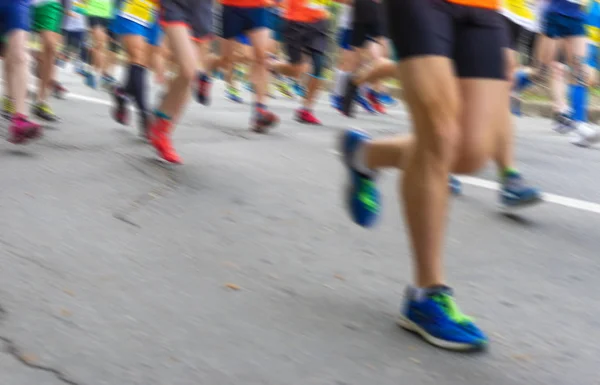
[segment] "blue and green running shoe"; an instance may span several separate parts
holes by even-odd
[[[541,203],[543,200],[542,194],[540,190],[527,184],[521,174],[515,171],[509,171],[511,172],[506,172],[502,179],[500,191],[500,201],[503,208],[510,209],[526,207]]]
[[[236,87],[229,85],[228,85],[226,89],[226,98],[234,102],[239,103],[243,103],[243,100],[240,94],[240,92]]]
[[[303,98],[305,97],[306,93],[306,92],[305,88],[296,81],[294,81],[292,88],[294,92],[298,97]]]
[[[343,157],[343,161],[349,172],[349,181],[345,190],[345,197],[347,209],[353,221],[359,225],[365,227],[371,227],[376,221],[379,216],[380,210],[380,194],[376,185],[374,172],[369,174],[360,171],[355,167],[354,162],[355,154],[358,149],[371,139],[366,133],[358,130],[348,129],[341,134],[339,146],[339,150]]]
[[[445,349],[457,351],[471,351],[480,350],[486,347],[488,343],[488,338],[474,323],[472,319],[462,313],[456,304],[450,288],[445,286],[440,286],[427,289],[419,296],[416,289],[411,287],[407,288],[406,296],[398,322],[399,326],[420,336],[426,341],[435,346]]]

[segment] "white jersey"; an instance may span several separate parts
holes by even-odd
[[[343,29],[347,29],[351,28],[351,26],[353,19],[353,6],[346,4],[342,4],[342,10],[341,10],[338,22],[338,28]]]
[[[537,21],[537,1],[533,0],[503,0],[502,4],[501,13],[513,22],[530,31],[537,31],[539,27]]]
[[[83,14],[75,13],[74,16],[68,16],[68,15],[64,17],[64,22],[63,27],[65,31],[74,32],[87,31],[87,23],[86,18]]]

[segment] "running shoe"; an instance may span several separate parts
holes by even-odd
[[[10,98],[4,95],[2,104],[3,106],[2,111],[2,115],[5,119],[10,120],[15,112],[15,108],[14,101]]]
[[[452,195],[460,195],[462,192],[462,183],[459,179],[452,175],[451,176],[450,174],[448,184],[449,182],[449,189]]]
[[[330,97],[330,99],[331,107],[340,112],[342,112],[342,108],[343,98],[342,96],[332,94]]]
[[[69,91],[59,82],[55,81],[53,87],[53,96],[58,99],[62,100],[66,99],[66,95]]]
[[[455,302],[452,291],[449,287],[442,286],[426,289],[420,295],[417,289],[411,287],[407,289],[405,298],[398,321],[398,325],[407,330],[415,333],[431,344],[440,348],[457,351],[469,351],[480,350],[486,347],[488,343],[488,338],[475,324],[471,318],[463,314]]]
[[[359,171],[355,165],[356,152],[370,140],[370,137],[362,131],[351,129],[343,131],[339,140],[339,149],[344,164],[350,176],[345,188],[345,202],[346,208],[352,220],[357,224],[364,227],[370,227],[374,225],[379,216],[381,208],[380,195],[376,183],[376,172],[367,173]]]
[[[95,90],[96,88],[97,90],[97,79],[95,75],[93,73],[89,72],[85,72],[84,74],[85,80],[85,84],[89,87]]]
[[[181,159],[175,150],[172,144],[170,130],[171,122],[157,117],[150,128],[148,134],[149,140],[156,150],[159,156],[170,163],[180,164],[182,163]]]
[[[529,186],[519,172],[509,172],[502,178],[500,192],[500,201],[502,206],[509,209],[514,208],[520,208],[530,206],[542,202],[542,195],[539,189]]]
[[[275,83],[275,87],[277,88],[277,91],[285,97],[289,98],[293,98],[294,96],[292,89],[286,81],[282,79],[277,79]]]
[[[561,134],[565,134],[575,129],[575,125],[569,113],[564,113],[566,112],[560,113],[554,113],[553,121],[553,125],[552,129],[557,132]]]
[[[354,104],[357,100],[359,94],[359,90],[357,85],[353,82],[350,76],[346,84],[345,92],[341,100],[342,102],[340,111],[345,115],[349,117],[354,117]]]
[[[366,111],[371,114],[373,114],[377,113],[376,109],[372,106],[369,100],[359,93],[358,92],[355,99],[358,104]]]
[[[32,114],[47,122],[56,122],[61,121],[49,105],[44,102],[33,104],[32,109]]]
[[[226,98],[234,102],[239,103],[243,103],[243,100],[240,94],[240,91],[235,87],[231,86],[227,86],[225,93]]]
[[[40,137],[42,133],[42,129],[40,125],[36,123],[31,121],[24,115],[15,113],[12,118],[11,123],[9,129],[9,133],[8,142],[15,144],[24,144],[29,140],[34,139]]]
[[[121,87],[115,87],[112,93],[114,103],[112,111],[112,116],[115,121],[123,125],[129,125],[129,120],[128,97],[123,91]]]
[[[207,106],[210,104],[210,91],[212,83],[211,79],[208,75],[204,74],[199,74],[197,80],[197,84],[196,95],[198,103]]]
[[[254,132],[263,134],[266,133],[279,122],[279,117],[272,112],[261,108],[256,108],[253,116],[252,129]]]
[[[309,124],[314,125],[322,125],[322,123],[314,114],[310,109],[303,108],[299,108],[296,112],[295,120],[301,123]]]
[[[306,93],[306,89],[297,82],[294,82],[293,87],[294,92],[298,97],[303,98],[305,97]]]
[[[592,126],[590,123],[579,122],[575,125],[576,129],[573,138],[569,141],[573,144],[580,147],[589,147],[596,143],[600,142],[600,130],[596,127]]]
[[[376,91],[372,90],[367,90],[367,99],[369,103],[377,113],[383,114],[387,113],[386,112],[384,105],[380,102],[378,93]]]
[[[397,104],[397,101],[389,94],[380,92],[378,95],[379,101],[381,103],[385,105],[386,106],[393,106]]]

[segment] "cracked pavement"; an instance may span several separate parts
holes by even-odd
[[[446,250],[449,282],[456,290],[461,308],[476,317],[492,339],[491,351],[480,355],[462,355],[439,351],[397,328],[393,322],[405,284],[411,280],[408,246],[395,195],[396,176],[386,172],[381,179],[385,210],[380,226],[368,232],[351,224],[343,210],[340,195],[345,175],[334,153],[334,134],[351,123],[380,136],[410,130],[404,108],[396,107],[386,116],[366,116],[349,122],[320,102],[317,112],[326,125],[312,128],[291,121],[295,102],[277,99],[271,107],[282,116],[282,125],[266,137],[247,132],[249,106],[224,101],[222,86],[216,84],[210,108],[191,103],[176,134],[176,145],[186,164],[178,167],[156,162],[153,152],[136,138],[136,130],[111,122],[106,104],[84,98],[108,99],[107,94],[86,89],[78,77],[62,72],[62,80],[78,98],[51,102],[64,121],[47,131],[44,139],[22,149],[1,142],[0,224],[0,384],[13,385],[193,385],[202,384],[351,385],[378,384],[543,385],[600,384],[597,374],[600,333],[600,299],[597,288],[600,214],[548,202],[511,219],[497,213],[495,192],[466,184],[464,196],[454,201]],[[516,150],[519,168],[546,192],[598,203],[600,150],[576,148],[549,130],[549,122],[532,117],[518,120]],[[478,178],[494,180],[492,167],[481,172]]]

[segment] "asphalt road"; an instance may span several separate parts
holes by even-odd
[[[135,129],[120,126],[109,119],[106,93],[85,88],[78,77],[63,72],[62,78],[73,94],[65,101],[52,101],[63,122],[47,130],[45,138],[24,148],[0,141],[0,347],[0,384],[5,385],[205,385],[357,385],[420,384],[467,385],[600,384],[597,368],[600,357],[600,297],[598,293],[600,205],[599,149],[578,149],[550,130],[549,121],[526,117],[517,121],[517,155],[519,168],[548,194],[551,200],[512,219],[498,213],[493,166],[466,182],[464,195],[454,201],[447,245],[448,282],[454,287],[462,309],[474,316],[493,339],[489,352],[475,356],[438,351],[395,326],[394,319],[411,272],[407,240],[396,197],[397,175],[387,172],[381,179],[385,210],[380,226],[368,231],[353,225],[342,208],[341,187],[345,174],[334,152],[335,133],[350,124],[380,135],[409,131],[405,109],[396,106],[387,116],[360,115],[358,120],[346,120],[321,102],[316,110],[325,126],[311,128],[291,120],[296,101],[274,100],[271,108],[282,115],[282,125],[268,137],[248,132],[249,104],[237,105],[224,99],[221,85],[216,85],[210,108],[191,104],[174,137],[185,165],[169,166],[156,161],[152,149],[137,139]]]

